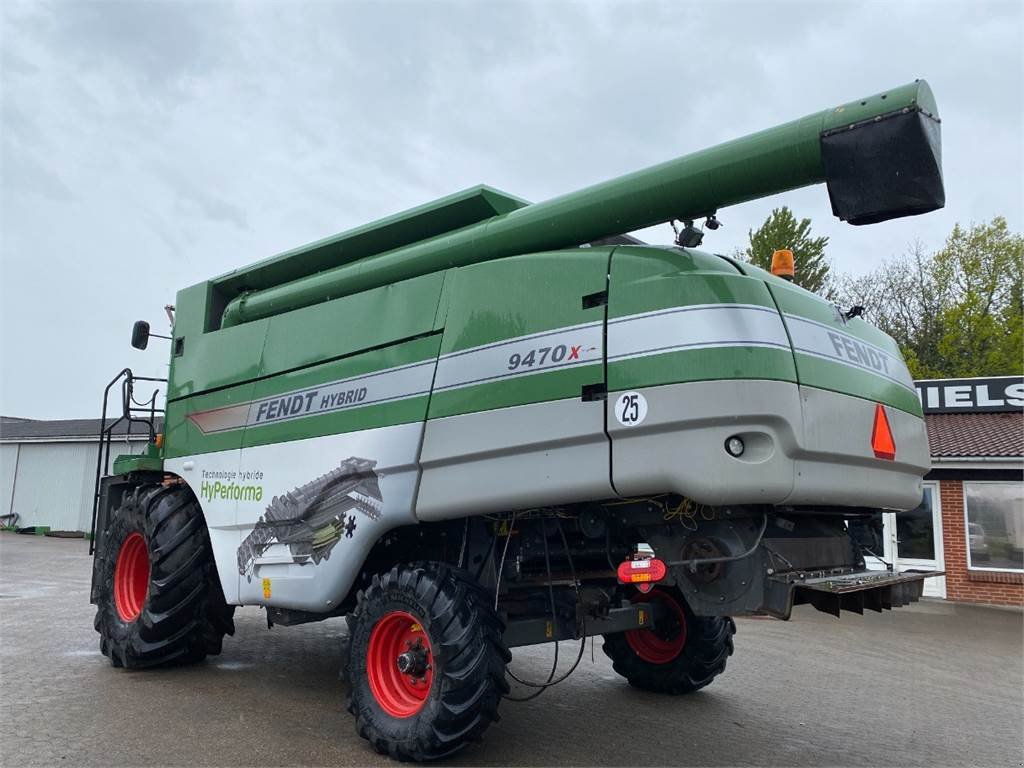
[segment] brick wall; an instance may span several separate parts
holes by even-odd
[[[942,480],[939,486],[943,531],[947,593],[947,598],[951,600],[1006,605],[1024,606],[1024,574],[978,571],[969,570],[967,564],[967,540],[965,530],[965,522],[963,488],[961,481]]]

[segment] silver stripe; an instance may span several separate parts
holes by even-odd
[[[789,351],[790,347],[785,328],[777,311],[763,306],[742,304],[718,304],[689,306],[628,316],[608,321],[608,361],[617,361],[671,352],[721,347],[766,347]]]
[[[446,391],[502,379],[522,377],[576,366],[601,363],[603,356],[603,321],[589,323],[515,338],[445,355],[439,359],[433,391]]]
[[[245,427],[255,427],[316,415],[380,404],[429,394],[436,361],[432,360],[400,366],[369,374],[344,379],[264,398],[245,404],[192,414],[188,417],[205,433],[213,433]]]
[[[843,331],[809,319],[787,313],[785,316],[795,351],[871,373],[915,392],[911,375],[902,359],[888,351]]]
[[[774,349],[790,353],[790,348],[788,344],[783,345],[772,343],[741,340],[736,341],[682,344],[636,352],[631,352],[609,357],[609,362],[619,362],[681,351],[695,351],[703,349],[741,348],[761,348]]]

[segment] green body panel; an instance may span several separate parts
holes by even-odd
[[[920,81],[836,107],[541,203],[526,206],[480,223],[319,272],[233,298],[223,316],[224,327],[247,322],[283,311],[445,269],[513,255],[574,246],[678,218],[696,218],[734,204],[825,181],[821,141],[825,132],[903,110],[923,109],[934,115],[935,102],[926,83]]]
[[[156,453],[155,446],[148,446],[154,449],[152,452],[136,455],[120,455],[116,457],[113,463],[112,471],[115,475],[138,471],[161,471],[163,468],[163,460],[161,456]]]
[[[205,282],[179,291],[176,300],[174,331],[175,345],[180,343],[182,348],[180,356],[172,353],[167,393],[168,402],[181,398],[255,379],[260,375],[260,363],[269,321],[265,320],[214,332],[205,332],[205,320],[208,312],[216,311],[211,283]]]
[[[612,263],[608,310],[609,319],[677,306],[726,303],[747,304],[775,307],[771,297],[762,281],[744,276],[728,262],[715,255],[691,249],[630,246],[617,248]]]
[[[266,377],[340,357],[440,330],[437,320],[437,310],[445,275],[441,272],[386,286],[338,301],[328,302],[279,315],[270,319],[260,369],[260,377]]]
[[[582,309],[582,297],[605,291],[610,248],[588,248],[569,251],[530,254],[493,262],[488,262],[453,271],[441,354],[447,354],[520,336],[602,320],[605,313],[601,306]]]
[[[250,380],[271,376],[439,330],[438,305],[445,277],[444,273],[434,273],[337,300],[295,310],[258,322],[205,334],[186,323],[185,319],[196,317],[196,299],[206,302],[201,283],[179,293],[175,337],[184,339],[183,355],[173,358],[168,393],[170,400]]]

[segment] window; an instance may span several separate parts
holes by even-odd
[[[966,517],[966,530],[969,568],[975,569],[1009,571],[1024,571],[1024,487],[1019,483],[963,482]]]

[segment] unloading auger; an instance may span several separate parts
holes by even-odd
[[[576,246],[672,220],[698,220],[732,205],[815,184],[826,183],[835,216],[856,226],[934,211],[944,205],[940,147],[940,120],[928,83],[920,81],[821,112],[538,204],[525,203],[477,222],[379,253],[348,247],[344,235],[286,255],[278,263],[279,283],[238,295],[225,307],[222,324],[230,326],[437,271],[524,253]],[[317,261],[304,255],[335,249],[335,266],[311,273],[310,269]],[[227,276],[228,284],[244,283],[247,269]],[[256,265],[260,274],[270,265]]]

